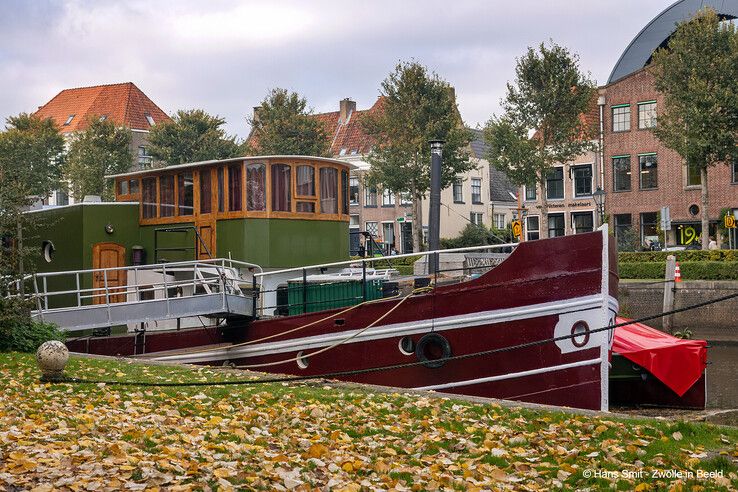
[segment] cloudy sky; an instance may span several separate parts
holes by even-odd
[[[316,112],[337,110],[340,98],[352,97],[360,110],[371,105],[379,94],[380,83],[400,60],[417,59],[455,86],[462,115],[469,125],[483,124],[496,110],[514,69],[515,60],[528,46],[551,39],[581,55],[581,68],[602,84],[625,47],[645,24],[672,2],[668,0],[516,0],[510,3],[499,0],[337,0],[292,1],[170,0],[116,1],[0,0],[0,117],[34,110],[65,88],[132,81],[169,114],[179,109],[200,108],[226,118],[229,132],[244,138],[248,132],[247,117],[271,87],[284,87],[302,93]]]

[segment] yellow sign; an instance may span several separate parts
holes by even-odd
[[[736,219],[734,215],[726,214],[724,217],[724,227],[728,229],[732,228],[736,228]]]
[[[522,237],[522,222],[519,220],[515,220],[513,221],[512,222],[512,229],[513,235],[519,239],[523,238]]]

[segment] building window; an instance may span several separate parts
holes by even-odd
[[[154,126],[155,125],[155,121],[151,115],[147,113],[144,114],[146,115],[144,115],[147,121],[150,126]]]
[[[266,207],[265,193],[266,183],[265,164],[248,164],[246,167],[246,189],[247,193],[246,202],[248,211],[264,211]]]
[[[359,205],[359,181],[358,177],[351,177],[350,180],[349,200],[351,205]]]
[[[539,216],[527,216],[526,219],[526,240],[536,240],[540,238],[539,225]]]
[[[657,219],[657,212],[650,212],[648,213],[641,213],[640,216],[641,243],[646,245],[646,241],[654,242],[658,242]]]
[[[700,167],[693,163],[687,163],[686,167],[687,171],[687,183],[686,181],[687,186],[701,186],[701,180]]]
[[[412,200],[410,194],[411,193],[404,192],[400,193],[400,205],[410,205],[412,204]]]
[[[212,210],[212,178],[211,169],[200,170],[200,214],[209,214]]]
[[[592,196],[592,180],[593,176],[592,171],[592,165],[580,165],[572,167],[572,173],[574,184],[574,193],[575,197]]]
[[[351,216],[350,214],[350,219],[349,226],[352,228],[357,228],[360,226],[359,215],[357,214],[352,214]]]
[[[471,181],[472,203],[475,204],[482,204],[482,186],[480,178],[472,178]]]
[[[175,214],[174,189],[174,175],[166,175],[160,177],[160,217],[173,217]]]
[[[62,206],[69,205],[69,196],[67,192],[62,190],[60,190],[55,192],[56,194],[56,205],[58,206]],[[136,184],[139,182],[131,180],[131,182],[136,182]]]
[[[458,177],[453,183],[453,199],[454,203],[464,203],[463,198],[463,181]]]
[[[228,166],[228,211],[242,211],[242,164],[237,164]]]
[[[320,168],[320,205],[321,213],[332,214],[338,214],[338,172],[336,168]]]
[[[506,227],[505,214],[499,214],[495,213],[493,216],[494,224],[495,228],[499,229],[503,229]]]
[[[194,189],[192,172],[183,172],[178,175],[178,215],[183,216],[192,216],[194,212]]]
[[[625,104],[623,105],[612,106],[612,132],[621,132],[630,130],[630,105]]]
[[[554,214],[548,214],[548,237],[550,238],[557,237],[565,235],[565,218],[563,213],[558,213]]]
[[[382,194],[382,206],[394,206],[395,204],[395,196],[391,191],[391,190],[384,188]]]
[[[614,191],[631,191],[631,159],[629,155],[623,156],[616,156],[612,158],[613,166],[613,179]]]
[[[291,166],[284,164],[273,164],[271,167],[271,183],[272,205],[272,211],[278,211],[291,212]]]
[[[364,207],[377,207],[377,191],[376,187],[367,186],[365,189],[365,194]]]
[[[525,201],[533,201],[537,200],[537,192],[536,185],[525,185],[524,193],[524,197]]]
[[[640,181],[640,189],[654,189],[658,187],[657,164],[657,154],[647,154],[645,155],[639,155]]]
[[[145,146],[138,146],[138,164],[140,168],[147,168],[151,167],[153,157],[149,155]]]
[[[614,217],[614,231],[618,244],[620,250],[622,244],[624,247],[624,243],[627,239],[627,236],[631,230],[632,226],[632,218],[631,214],[616,214]]]
[[[737,159],[732,162],[732,183],[738,183],[738,159]]]
[[[574,232],[576,234],[591,232],[594,230],[593,216],[593,212],[571,212],[571,221]]]
[[[64,123],[63,126],[67,126],[70,125],[75,116],[75,114],[70,114]]]
[[[471,223],[479,226],[483,225],[483,214],[481,213],[474,212],[470,212],[470,219]]]
[[[638,103],[638,123],[639,129],[645,129],[652,128],[656,126],[656,101],[650,101]]]
[[[378,235],[378,222],[372,221],[374,222],[366,222],[365,225],[365,231],[370,234],[375,239]]]
[[[546,181],[546,199],[564,199],[564,193],[563,167],[556,167],[551,170],[548,175]]]
[[[387,254],[391,254],[390,249],[395,247],[395,237],[394,222],[387,222],[382,224],[382,230],[383,240],[387,245]]]

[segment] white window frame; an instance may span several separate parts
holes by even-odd
[[[471,185],[471,200],[472,204],[483,204],[482,191],[483,188],[482,183],[482,179],[474,177],[470,179]],[[478,195],[479,199],[475,201],[475,195],[474,191],[475,187],[475,182],[478,182],[479,191]]]
[[[365,224],[364,231],[370,234],[371,234],[374,239],[378,238],[379,230],[379,222],[377,221],[365,221]],[[374,224],[376,229],[374,233],[372,233],[369,229],[369,224]]]
[[[656,100],[649,101],[637,102],[638,114],[638,129],[646,129],[655,128],[657,125],[657,109],[658,105]],[[653,113],[653,117],[649,120],[647,120],[652,122],[652,124],[648,126],[641,126],[641,109],[650,105],[654,105]]]
[[[378,191],[376,187],[364,186],[364,207],[374,208],[377,207],[377,197]],[[369,199],[372,194],[374,195],[373,205],[371,204]],[[373,189],[373,194],[372,192]]]
[[[541,226],[540,215],[535,214],[537,215],[529,215],[525,217],[524,223],[526,238],[526,240],[530,241],[531,240],[535,240],[530,238],[530,232],[536,232],[538,233],[538,237],[540,240],[540,228]],[[538,218],[538,229],[534,230],[529,230],[528,225],[528,219],[534,217]]]
[[[400,196],[400,205],[412,205],[412,199],[409,192],[403,192],[399,194]]]
[[[479,225],[484,225],[484,214],[485,213],[481,212],[470,211],[470,221],[472,224]],[[479,222],[476,221],[475,218],[479,218]]]
[[[452,199],[454,203],[461,204],[465,203],[464,200],[463,179],[457,177],[452,184]],[[458,186],[459,194],[460,198],[457,200],[456,194],[457,188]]]
[[[504,229],[506,226],[506,214],[502,213],[503,214],[497,213],[493,213],[493,225],[498,229]],[[501,222],[498,222],[497,218],[502,218]]]
[[[359,184],[359,178],[356,176],[350,176],[349,181],[349,205],[359,205],[360,200],[359,199],[361,192],[361,188]],[[351,194],[351,189],[354,185],[354,182],[357,189],[356,200],[355,202],[350,200]]]
[[[611,122],[611,131],[614,133],[626,132],[631,130],[632,114],[631,108],[631,104],[626,104],[612,105],[610,110]],[[627,128],[615,130],[615,109],[623,109],[627,107],[628,119],[624,121]]]
[[[561,165],[562,166],[552,166],[551,170],[560,168],[562,171],[562,194],[561,198],[548,198],[548,178],[546,178],[545,190],[544,191],[547,201],[560,201],[566,199],[566,173],[565,166]]]
[[[395,247],[396,249],[397,232],[396,234],[395,227],[395,222],[391,221],[383,221],[381,222],[381,226],[382,238],[383,242],[387,242],[391,245],[393,243],[388,242],[386,237],[384,235],[384,226],[389,224],[393,226],[393,241],[391,242],[395,243]]]
[[[381,205],[384,207],[391,207],[395,206],[395,194],[391,190],[387,189],[382,189],[382,201]]]
[[[589,212],[592,217],[593,231],[596,230],[595,213],[595,209],[579,209],[577,210],[573,210],[569,211],[569,221],[571,228],[572,234],[577,234],[575,226],[573,214],[578,214],[585,213]]]
[[[530,199],[527,198],[527,194],[529,187],[528,185],[523,185],[523,201],[530,202],[534,202],[538,200],[537,191],[537,185],[533,185],[532,188],[534,192],[536,198]]]
[[[578,199],[592,197],[592,193],[594,190],[594,162],[590,163],[583,163],[573,164],[570,166],[571,190],[571,198]],[[576,181],[574,173],[575,168],[584,167],[589,165],[590,169],[590,193],[583,195],[576,195]]]

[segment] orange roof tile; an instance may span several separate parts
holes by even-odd
[[[85,129],[88,125],[89,117],[100,117],[104,116],[118,125],[126,126],[132,129],[147,130],[151,127],[145,115],[150,115],[155,124],[171,120],[168,116],[136,86],[132,82],[125,83],[68,89],[63,90],[43,106],[36,111],[34,115],[44,118],[52,118],[60,128],[61,133],[68,133]],[[75,116],[66,124],[71,115]]]

